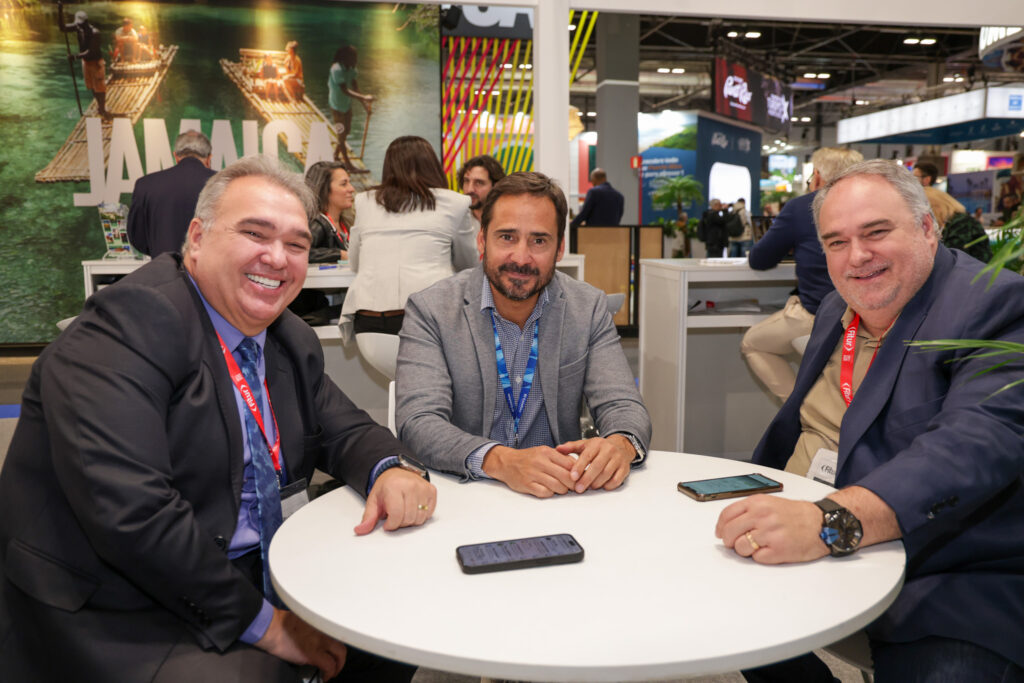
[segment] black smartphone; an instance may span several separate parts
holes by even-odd
[[[459,546],[456,550],[457,559],[464,573],[472,574],[578,562],[582,561],[584,554],[583,549],[571,534],[549,535]]]
[[[678,490],[700,502],[745,496],[757,493],[766,493],[780,491],[784,488],[782,484],[761,474],[754,473],[747,475],[733,476],[678,483]]]

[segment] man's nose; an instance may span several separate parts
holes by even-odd
[[[873,255],[866,242],[858,239],[852,239],[850,245],[850,260],[852,264],[857,265],[870,261]]]
[[[276,269],[284,268],[287,260],[287,254],[285,246],[280,240],[271,240],[268,243],[264,252],[263,260],[268,265]]]

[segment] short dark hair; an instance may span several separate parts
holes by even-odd
[[[922,172],[925,176],[930,178],[930,182],[934,185],[936,183],[939,173],[938,167],[934,164],[929,162],[918,162],[914,167]]]
[[[466,173],[471,169],[475,167],[483,167],[487,173],[492,184],[495,184],[506,176],[506,174],[501,164],[494,157],[485,154],[475,156],[466,161],[462,167],[457,171],[457,177],[459,188],[463,186]]]
[[[436,203],[433,189],[447,189],[447,181],[440,160],[428,141],[418,136],[401,136],[391,142],[385,154],[380,185],[374,187],[376,202],[390,213],[403,213],[422,209],[434,210]]]
[[[481,229],[485,234],[492,217],[493,207],[497,200],[504,196],[515,196],[526,195],[549,199],[555,208],[556,216],[555,229],[558,247],[562,245],[568,208],[565,195],[554,180],[539,172],[516,172],[506,176],[494,185],[485,199],[481,214]]]

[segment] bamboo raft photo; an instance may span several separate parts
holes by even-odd
[[[166,75],[178,49],[177,44],[158,48],[154,59],[127,63],[116,61],[108,67],[106,107],[116,118],[129,118],[133,125],[138,122]],[[85,123],[87,118],[100,116],[95,100],[91,100],[84,113],[63,145],[49,164],[35,175],[35,181],[44,183],[74,181],[84,181],[89,179],[88,148]],[[102,127],[104,166],[109,156],[111,126],[105,122]]]
[[[338,137],[331,119],[322,112],[306,93],[300,82],[289,81],[276,75],[286,72],[284,66],[288,52],[279,50],[262,50],[241,48],[239,61],[233,62],[225,58],[220,59],[220,64],[224,72],[236,85],[264,121],[287,120],[296,124],[305,142],[309,142],[311,127],[318,122],[326,124],[332,149],[338,144]],[[368,174],[353,174],[352,183],[360,190],[373,184]],[[348,146],[353,164],[359,168],[367,168],[361,159],[362,151],[357,155],[351,152],[352,147]],[[302,165],[306,164],[306,145],[300,151],[290,152]],[[362,145],[365,146],[365,129]]]

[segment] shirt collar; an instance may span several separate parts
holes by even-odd
[[[863,325],[858,325],[858,329],[857,336],[879,345],[883,342],[887,335],[894,325],[899,316],[898,314],[897,318],[884,330],[880,336],[876,337],[872,336]],[[851,324],[855,314],[854,310],[848,305],[841,319],[841,323],[844,330]]]
[[[189,280],[199,295],[205,309],[215,329],[229,350],[234,351],[238,345],[246,336],[229,322],[211,306],[190,274],[188,274]],[[252,337],[256,342],[262,355],[266,338],[266,328]]]
[[[492,309],[500,317],[501,317],[496,308],[489,280],[485,272],[483,280],[481,298],[481,313]],[[545,306],[548,302],[550,297],[547,286],[541,292],[533,310],[525,323],[529,324],[534,320],[538,319],[542,314]]]

